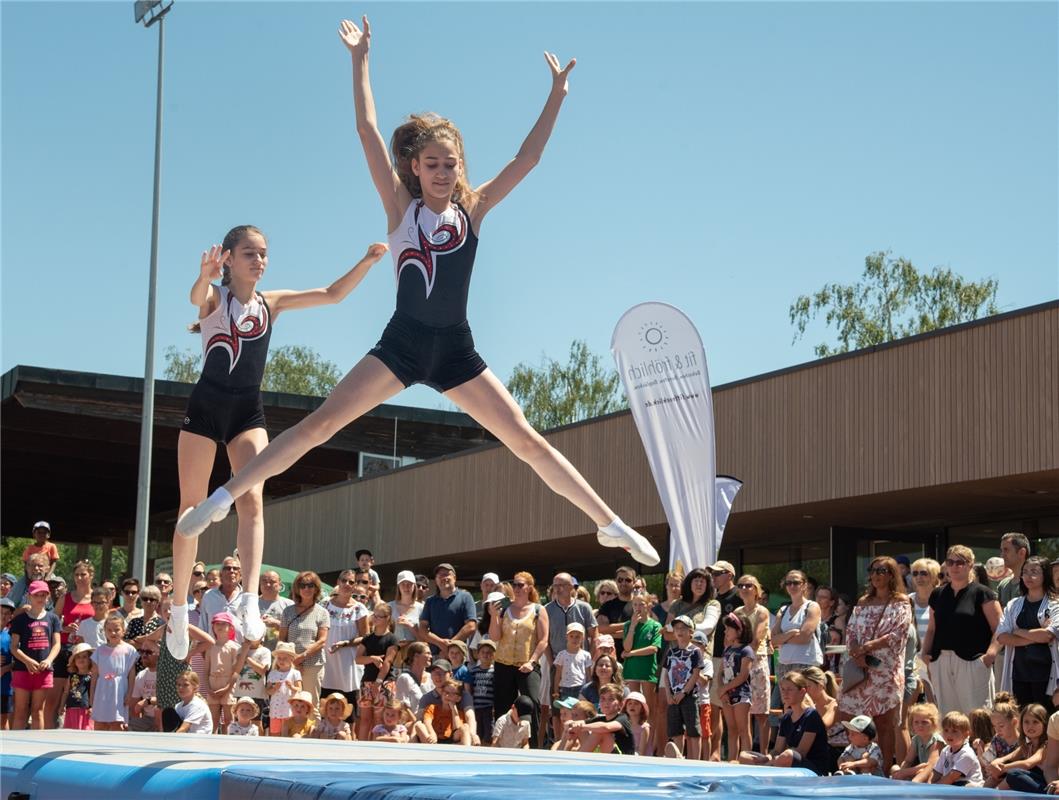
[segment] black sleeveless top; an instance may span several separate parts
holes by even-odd
[[[467,213],[461,205],[453,202],[442,214],[435,214],[419,199],[413,199],[406,211],[400,225],[387,237],[394,260],[397,285],[397,312],[431,327],[447,327],[465,322],[468,294],[478,240],[472,231]]]
[[[229,389],[247,389],[259,386],[263,376],[271,333],[271,314],[263,296],[257,291],[245,306],[233,295],[227,286],[221,286],[218,308],[211,314],[200,321],[203,349],[205,357],[200,379],[217,387]]]

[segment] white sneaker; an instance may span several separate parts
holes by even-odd
[[[177,520],[176,533],[187,538],[193,538],[201,535],[210,524],[225,519],[230,510],[231,506],[220,506],[213,500],[208,498],[195,507],[187,509]]]
[[[619,519],[615,519],[612,523],[599,529],[597,533],[597,539],[602,546],[622,548],[632,556],[636,561],[647,566],[654,566],[660,562],[660,556],[647,539]]]
[[[165,634],[167,648],[172,656],[179,661],[185,660],[189,650],[189,642],[187,606],[185,604],[183,613],[173,613],[177,606],[172,606],[170,612],[170,618]]]
[[[264,638],[266,631],[265,625],[261,619],[257,596],[244,591],[242,615],[244,639],[261,642]]]

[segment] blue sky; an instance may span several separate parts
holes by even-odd
[[[184,327],[195,315],[186,298],[202,251],[240,222],[260,225],[270,237],[270,265],[263,289],[325,285],[355,262],[370,242],[385,239],[385,220],[353,130],[349,58],[335,34],[340,18],[367,12],[373,23],[373,82],[384,136],[411,111],[434,110],[453,118],[465,133],[471,182],[483,182],[514,154],[542,106],[550,83],[542,50],[578,58],[570,93],[542,163],[483,225],[469,312],[479,349],[502,380],[517,363],[564,356],[575,337],[606,357],[613,325],[628,307],[648,299],[682,307],[701,331],[714,385],[813,359],[821,326],[793,346],[787,309],[794,297],[832,281],[855,281],[869,252],[887,248],[926,269],[943,264],[972,279],[998,277],[1002,309],[1018,308],[1059,296],[1056,3],[374,3],[212,3],[178,0],[166,23],[166,79],[156,364],[167,346],[198,347]],[[2,99],[0,258],[2,262],[2,370],[19,364],[142,375],[152,178],[156,35],[133,24],[131,3],[4,3],[0,4]],[[393,309],[393,272],[388,257],[341,306],[286,315],[276,327],[273,344],[308,344],[345,369],[374,344]],[[421,386],[399,395],[398,403],[445,408],[443,399]]]

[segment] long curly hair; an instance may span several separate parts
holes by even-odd
[[[390,143],[395,169],[401,181],[412,196],[416,198],[422,197],[422,190],[419,179],[412,171],[411,163],[428,143],[447,141],[455,145],[461,164],[461,168],[452,196],[454,202],[465,203],[474,199],[475,194],[467,179],[467,163],[462,135],[456,126],[449,120],[433,112],[421,114],[413,114],[393,132]]]

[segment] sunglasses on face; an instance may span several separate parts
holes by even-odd
[[[868,569],[868,575],[889,575],[890,573],[889,568],[881,566],[879,567],[873,567]]]
[[[226,571],[237,572],[241,571],[241,567],[237,566],[232,566],[231,565],[222,567],[222,571]]]
[[[192,575],[196,577],[203,577],[205,576],[205,572],[200,570],[196,570],[192,572]]]
[[[524,582],[514,582],[510,585],[515,589],[521,589],[526,587],[528,585]]]
[[[740,589],[747,590],[756,588],[754,584],[748,583],[741,583],[736,586]]]
[[[352,597],[356,600],[361,602],[365,602],[368,598],[368,596],[364,594],[353,594]]]
[[[146,597],[144,597],[140,599],[142,603],[155,603],[159,602],[159,600],[154,598]]]
[[[161,586],[170,585],[173,581],[162,579],[158,579],[154,582],[156,586]]]
[[[126,597],[127,596],[133,597],[138,595],[139,594],[138,590],[124,590],[123,593]]]
[[[788,579],[784,581],[784,586],[798,586],[803,584],[803,581],[799,580]]]
[[[949,567],[962,567],[967,566],[969,562],[965,560],[961,559],[957,559],[947,558],[944,562],[945,565]]]
[[[428,586],[427,584],[416,584],[417,588],[421,590],[425,590],[429,587]]]
[[[599,592],[599,596],[615,596],[616,592],[609,590],[602,590]]]
[[[635,579],[624,577],[620,578],[616,578],[616,582],[619,583],[633,583]]]
[[[915,570],[910,573],[914,577],[930,577],[930,572],[923,570]]]
[[[300,589],[315,589],[316,585],[311,582],[299,582],[296,586]]]

